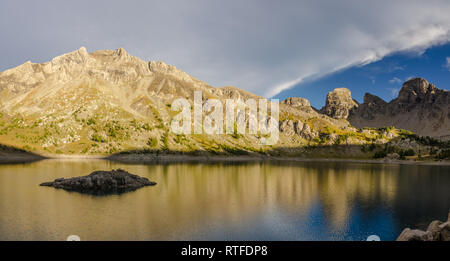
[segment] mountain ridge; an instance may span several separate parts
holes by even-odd
[[[349,121],[351,125],[358,128],[367,127],[381,128],[387,126],[393,126],[400,129],[405,129],[423,136],[441,137],[450,135],[450,98],[449,91],[439,88],[422,78],[412,78],[404,83],[398,95],[398,97],[388,102],[375,95],[368,93],[364,94],[364,103],[359,103],[351,97],[351,91],[345,88],[338,88],[327,94],[326,105],[319,111],[335,119],[345,119]]]
[[[441,137],[442,136],[450,135],[450,98],[449,91],[439,88],[422,78],[414,78],[405,82],[402,87],[397,98],[387,102],[374,95],[366,94],[364,103],[352,111],[348,118],[349,122],[356,127],[370,127],[393,126],[397,128],[406,129],[423,136]]]
[[[170,131],[170,121],[178,113],[171,110],[170,106],[174,99],[185,98],[192,104],[195,91],[202,91],[204,100],[214,98],[224,102],[227,99],[264,99],[259,96],[232,86],[215,88],[175,67],[160,61],[144,61],[127,53],[123,48],[112,50],[102,50],[89,53],[83,47],[75,51],[56,57],[50,61],[40,64],[28,62],[0,73],[0,142],[9,145],[44,154],[111,154],[130,150],[153,151],[179,151],[183,152],[198,151],[207,151],[215,153],[235,153],[239,151],[246,153],[262,153],[279,150],[283,154],[293,153],[299,155],[306,152],[312,146],[327,146],[343,144],[361,146],[367,144],[384,144],[404,134],[398,130],[375,130],[352,127],[345,117],[346,112],[337,118],[330,117],[311,107],[308,100],[301,98],[290,98],[280,103],[280,140],[275,146],[263,147],[259,141],[260,135],[176,135]],[[338,110],[340,104],[333,104]]]

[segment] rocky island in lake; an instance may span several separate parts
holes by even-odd
[[[143,187],[156,185],[156,182],[151,181],[146,178],[135,175],[121,169],[109,171],[96,171],[86,176],[67,179],[61,178],[57,179],[52,182],[46,182],[39,185],[53,187],[57,189],[63,189],[68,191],[72,191],[89,194],[103,195],[112,194],[118,194],[136,190]]]

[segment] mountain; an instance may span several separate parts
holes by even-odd
[[[314,147],[344,144],[355,145],[355,153],[361,153],[359,146],[366,144],[384,144],[401,135],[399,130],[383,130],[356,129],[347,122],[348,114],[356,108],[370,106],[364,104],[360,106],[351,98],[351,94],[345,90],[337,90],[328,96],[326,108],[322,110],[323,114],[312,108],[306,99],[295,97],[280,102],[280,137],[278,143],[272,146],[262,146],[260,142],[261,134],[209,135],[205,134],[185,135],[175,135],[170,128],[171,120],[178,112],[171,111],[171,103],[178,98],[185,98],[193,105],[194,91],[202,91],[205,103],[205,98],[215,98],[225,103],[225,99],[263,99],[258,96],[231,86],[218,88],[213,87],[168,64],[154,61],[146,62],[127,53],[124,49],[95,51],[89,54],[85,48],[80,49],[60,56],[41,64],[29,62],[0,73],[0,144],[43,154],[109,154],[128,151],[223,153],[295,153],[302,155]],[[374,115],[381,113],[369,111]],[[402,93],[409,101],[410,97]],[[323,155],[331,156],[328,152]]]
[[[352,101],[349,90],[345,91],[338,89],[330,93],[327,98],[327,105],[321,110],[330,117],[347,119],[354,127],[374,127],[378,128],[388,126],[393,126],[400,129],[406,129],[422,136],[443,137],[450,135],[450,98],[449,91],[440,89],[422,78],[415,78],[405,82],[402,87],[397,98],[389,102],[386,102],[380,98],[367,92],[364,97],[364,103],[358,104]]]
[[[351,111],[359,106],[358,102],[354,100],[351,96],[351,91],[346,88],[337,88],[328,93],[326,100],[326,105],[319,111],[322,113],[336,119],[347,119]]]

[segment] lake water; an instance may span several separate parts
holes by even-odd
[[[377,234],[384,240],[394,240],[405,226],[423,228],[434,219],[446,220],[450,205],[450,166],[387,165],[381,164],[323,162],[301,163],[196,164],[148,165],[128,165],[100,160],[45,160],[29,164],[0,165],[0,240],[64,240],[70,235],[78,235],[83,240],[364,240],[370,235]],[[121,168],[159,183],[155,186],[120,195],[104,196],[95,196],[63,191],[48,187],[39,187],[40,183],[62,177],[67,178],[86,175],[95,170],[108,170]]]

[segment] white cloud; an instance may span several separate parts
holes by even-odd
[[[389,83],[392,84],[401,84],[402,82],[402,80],[397,77],[392,78],[394,79],[389,80]]]
[[[407,50],[421,54],[429,46],[450,41],[450,0],[401,0],[395,1],[387,0],[371,1],[367,0],[317,1],[286,0],[281,2],[265,0],[230,1],[208,0],[127,1],[101,0],[58,1],[48,0],[37,1],[5,0],[0,2],[0,33],[5,41],[0,41],[0,68],[5,69],[28,60],[42,62],[62,53],[76,49],[85,44],[89,51],[99,49],[110,49],[124,47],[132,54],[147,60],[161,60],[174,65],[190,74],[215,86],[233,85],[267,97],[272,96],[301,82],[323,76],[351,66],[367,64],[378,60],[394,52]],[[22,21],[12,24],[8,21]],[[22,10],[18,15],[14,10]]]
[[[400,90],[400,88],[386,88],[390,91],[391,97],[391,98],[395,98],[397,97]]]
[[[445,66],[450,72],[450,57],[446,57],[446,62]]]
[[[402,70],[403,72],[404,68],[405,67],[399,66],[393,66],[393,68],[391,68],[390,72],[397,71],[398,70]]]

